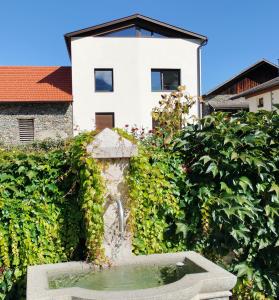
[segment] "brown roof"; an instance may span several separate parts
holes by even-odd
[[[70,45],[72,37],[97,36],[109,31],[115,31],[119,29],[124,27],[133,26],[133,25],[143,27],[149,30],[155,30],[159,33],[169,37],[172,37],[188,39],[194,39],[200,41],[201,45],[207,42],[207,37],[203,35],[178,27],[159,21],[149,17],[144,16],[140,14],[133,14],[133,15],[111,21],[83,29],[68,33],[64,35],[69,54],[70,54]]]
[[[72,90],[71,67],[65,67],[57,66],[53,67],[37,66],[0,66],[0,102],[72,102]]]
[[[232,97],[231,96],[231,100],[241,98],[239,97],[243,97],[247,98],[251,97],[255,94],[260,92],[264,92],[263,93],[268,90],[274,88],[279,88],[279,77],[276,77],[276,78],[261,84],[246,91],[238,94]]]
[[[239,73],[235,75],[231,78],[222,83],[213,89],[207,92],[204,96],[207,97],[218,94],[224,89],[238,80],[242,78],[243,78],[256,69],[260,67],[264,66],[270,70],[274,76],[272,77],[276,77],[278,73],[278,66],[271,62],[265,59],[260,60],[254,64],[243,70]]]

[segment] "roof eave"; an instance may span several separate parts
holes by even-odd
[[[49,100],[51,99],[43,100],[34,99],[22,100],[17,99],[19,100],[10,99],[12,100],[6,99],[0,99],[0,104],[3,103],[72,103],[73,101],[73,99],[65,100],[66,99],[60,100]]]
[[[206,36],[190,31],[159,21],[139,14],[133,14],[133,15],[126,17],[114,20],[107,22],[94,26],[89,27],[79,30],[70,32],[65,34],[64,37],[69,55],[71,58],[71,38],[81,36],[87,33],[90,34],[90,32],[102,29],[103,28],[120,24],[123,22],[128,22],[133,20],[137,21],[138,20],[142,20],[158,25],[156,26],[161,26],[170,30],[178,32],[182,35],[188,36],[187,38],[191,38],[199,40],[201,45],[205,45],[208,41],[208,39]],[[133,25],[132,22],[131,25]]]
[[[222,83],[218,85],[214,88],[210,90],[205,94],[204,93],[204,97],[207,97],[215,94],[212,94],[221,88],[225,85],[241,76],[242,76],[249,71],[263,63],[266,63],[279,69],[278,65],[275,64],[263,58],[252,65],[250,67],[246,68],[239,73],[235,75],[229,79]]]

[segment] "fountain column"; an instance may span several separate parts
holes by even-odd
[[[129,201],[128,190],[125,181],[125,176],[129,168],[130,158],[137,154],[137,146],[110,129],[105,129],[96,135],[94,141],[88,145],[87,150],[90,154],[100,162],[102,169],[102,175],[104,179],[107,193],[105,197],[104,206],[105,210],[104,215],[104,247],[106,256],[113,262],[118,261],[132,255],[131,236],[127,222],[129,215]]]

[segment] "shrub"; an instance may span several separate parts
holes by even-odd
[[[184,232],[186,244],[212,258],[217,259],[239,277],[239,286],[234,290],[239,293],[239,287],[244,284],[249,292],[251,299],[259,299],[265,295],[275,297],[279,292],[279,265],[276,253],[279,253],[279,170],[279,116],[277,112],[269,112],[263,111],[258,113],[240,113],[231,117],[225,113],[217,113],[203,119],[200,125],[192,125],[187,127],[182,131],[180,139],[176,140],[175,149],[181,153],[186,174],[186,180],[182,193],[185,206]],[[237,299],[242,299],[241,292]]]
[[[279,279],[278,275],[279,265],[276,253],[279,253],[279,170],[279,113],[262,111],[258,113],[243,112],[232,116],[226,113],[216,113],[205,118],[199,123],[187,126],[175,132],[176,137],[162,147],[162,131],[145,140],[139,156],[132,159],[129,180],[131,197],[134,202],[134,253],[145,254],[186,249],[198,251],[238,276],[238,283],[234,291],[234,298],[239,299],[274,299],[279,293]]]
[[[86,145],[93,139],[94,133],[79,135],[71,142],[58,144],[48,143],[38,144],[26,147],[4,149],[0,150],[0,299],[25,299],[25,277],[27,266],[37,264],[53,263],[79,259],[85,259],[97,261],[103,258],[102,244],[103,230],[102,212],[103,194],[104,188],[98,165],[95,160],[86,154]]]
[[[179,158],[158,148],[140,147],[139,155],[131,159],[131,165],[129,174],[127,178],[128,182],[131,201],[131,225],[133,233],[133,250],[135,254],[147,254],[167,252],[182,250],[184,248],[175,237],[175,225],[173,222],[181,213],[179,205],[179,186],[177,179],[181,180],[181,171]]]

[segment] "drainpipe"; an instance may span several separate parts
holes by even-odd
[[[198,118],[200,119],[202,116],[201,112],[201,108],[200,97],[202,93],[201,90],[201,50],[202,46],[205,46],[208,42],[207,38],[206,40],[203,41],[197,49],[197,55],[198,77],[197,75],[198,81],[197,94],[198,98],[197,102],[198,106]]]

